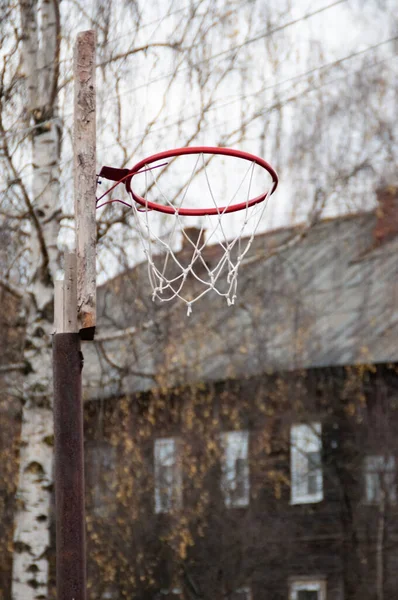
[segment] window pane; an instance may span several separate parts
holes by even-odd
[[[387,496],[389,501],[391,504],[395,504],[397,500],[396,485],[396,481],[395,472],[391,473],[386,473],[385,476],[385,487],[387,492]]]
[[[322,443],[321,434],[321,423],[313,423],[293,426],[291,430],[291,503],[320,502],[323,498],[323,480],[321,458]]]
[[[307,494],[316,494],[321,490],[322,478],[319,477],[319,473],[321,466],[321,455],[319,451],[317,452],[311,452],[307,453]]]
[[[366,478],[366,493],[368,502],[377,502],[380,497],[380,491],[379,478],[377,473],[367,473]]]
[[[290,600],[326,600],[326,582],[323,580],[309,578],[301,578],[297,581],[293,581],[290,585]]]
[[[395,464],[395,458],[392,456],[374,455],[376,456],[369,456],[365,458],[365,487],[366,501],[370,503],[379,503],[382,499],[382,491],[385,495],[386,501],[390,503],[396,503],[397,498],[396,489]]]
[[[182,473],[177,451],[177,441],[173,438],[162,438],[155,441],[155,448],[154,452],[155,464],[155,510],[157,513],[168,512],[174,509],[180,508],[182,504]]]
[[[251,600],[251,592],[249,587],[242,587],[244,588],[239,588],[235,590],[229,596],[229,600]]]
[[[91,506],[95,514],[101,517],[105,517],[111,514],[115,507],[116,481],[116,448],[107,442],[103,441],[102,442],[88,443],[85,448],[86,472],[86,477],[88,489],[91,493]]]
[[[297,594],[297,600],[319,600],[319,596],[317,591],[303,590],[299,590]]]
[[[222,474],[222,489],[224,494],[226,506],[231,507],[246,506],[249,502],[250,490],[249,473],[248,450],[248,442],[249,436],[248,432],[243,431],[225,432],[221,437],[223,449]]]

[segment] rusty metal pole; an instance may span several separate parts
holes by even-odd
[[[80,347],[80,337],[78,333],[60,333],[53,336],[54,400],[55,443],[55,486],[56,508],[56,551],[57,557],[56,566],[57,600],[86,600],[86,570],[84,484],[84,447],[83,426],[82,381],[81,375],[83,363]]]
[[[80,337],[78,333],[60,333],[53,336],[54,403],[55,441],[55,487],[56,509],[56,572],[57,600],[86,600],[86,560],[85,537],[84,478],[82,380],[81,374],[83,363],[80,347]]]

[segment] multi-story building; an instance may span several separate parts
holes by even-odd
[[[253,251],[255,257],[241,273],[239,303],[230,309],[208,295],[188,319],[175,306],[167,308],[154,306],[147,295],[143,266],[121,275],[100,290],[101,330],[95,351],[88,355],[86,393],[89,559],[91,598],[161,598],[333,600],[380,600],[394,596],[397,585],[398,550],[396,469],[397,459],[398,264],[395,255],[398,247],[397,196],[393,189],[379,194],[379,211],[319,222],[303,239],[298,228],[275,231],[256,238]],[[215,250],[211,249],[206,259],[211,263]],[[273,252],[282,243],[286,250]]]

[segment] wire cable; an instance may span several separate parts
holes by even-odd
[[[323,70],[337,66],[343,62],[372,50],[381,45],[393,40],[398,39],[398,35],[368,48],[351,54],[343,58],[310,70],[304,73],[271,85],[251,94],[243,94],[230,101],[211,107],[207,112],[224,108],[241,100],[258,95],[285,83],[296,80],[307,75],[312,75],[317,71]],[[261,112],[261,116],[269,110],[273,110],[278,106],[282,107],[311,92],[322,88],[344,79],[352,73],[347,73],[343,76],[332,80],[298,94],[278,103],[274,106],[265,109]],[[187,117],[161,126],[151,131],[151,133],[156,133],[189,121],[201,115],[201,113],[194,113]],[[369,69],[393,58],[398,55],[395,54],[368,65],[363,69]],[[115,142],[109,145],[99,147],[98,151],[108,150],[108,149],[119,146],[119,142]],[[143,133],[124,139],[122,144],[141,138]],[[62,166],[72,161],[71,157],[61,163]],[[201,131],[214,127],[214,123],[210,127],[201,127]],[[231,118],[223,123],[231,122]]]
[[[346,2],[349,0],[337,0],[331,4],[320,8],[314,11],[259,35],[253,37],[233,47],[210,56],[194,63],[188,67],[184,67],[176,72],[179,73],[213,60],[222,56],[229,55],[250,44],[270,36],[293,25],[297,24],[338,5]],[[123,91],[118,95],[110,96],[107,101],[108,102],[147,87],[152,84],[167,78],[175,74],[175,70],[152,79],[147,82],[133,88]],[[49,123],[53,121],[52,119],[29,128],[18,130],[13,133],[10,129],[7,133],[7,138],[14,135],[23,134]],[[62,118],[65,119],[73,115],[73,112],[65,113]]]
[[[191,65],[178,69],[178,73],[184,72],[193,68],[212,61],[223,56],[226,56],[233,53],[250,44],[270,36],[292,26],[297,24],[340,4],[346,3],[349,0],[337,0],[331,4],[316,10],[303,16],[258,35],[228,49],[214,54],[206,58],[191,64]],[[175,75],[175,69],[163,75],[161,75],[135,87],[124,91],[118,96],[111,96],[107,99],[110,101],[124,95],[140,90],[169,77]]]

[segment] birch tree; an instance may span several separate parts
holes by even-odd
[[[38,15],[38,2],[29,0],[20,4],[20,28],[24,32],[22,40],[17,38],[16,42],[21,48],[20,77],[24,79],[26,90],[24,110],[25,122],[31,129],[31,148],[32,174],[31,187],[21,176],[18,165],[18,152],[13,152],[5,137],[3,147],[8,171],[14,174],[18,188],[17,199],[24,203],[18,208],[30,217],[27,232],[29,239],[28,274],[25,291],[22,297],[25,309],[26,327],[24,358],[30,369],[23,382],[22,397],[23,408],[20,451],[20,466],[17,508],[15,518],[13,576],[13,599],[22,599],[46,597],[48,575],[49,511],[52,487],[52,461],[53,425],[52,418],[50,345],[52,326],[53,281],[59,262],[59,253],[57,244],[60,222],[59,179],[60,129],[57,119],[57,96],[60,43],[60,19],[58,2],[41,3],[39,20]]]

